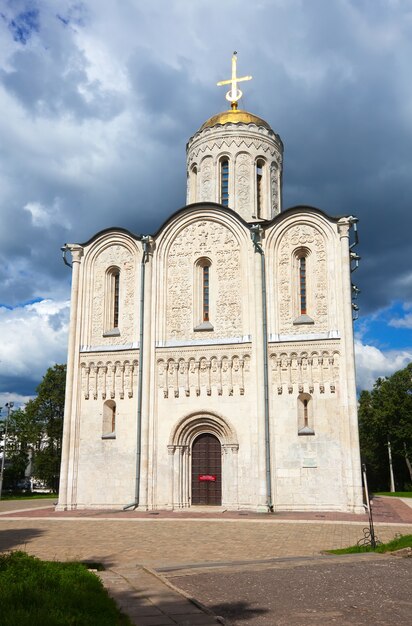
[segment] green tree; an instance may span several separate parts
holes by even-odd
[[[11,488],[24,477],[26,469],[31,459],[33,466],[31,470],[33,475],[46,483],[48,487],[57,492],[58,487],[60,467],[63,424],[66,371],[66,365],[56,365],[48,369],[37,389],[37,397],[27,403],[24,409],[18,409],[10,414],[8,433],[8,442],[6,455],[7,463],[7,471],[5,471],[5,483]]]
[[[39,422],[42,426],[42,440],[34,458],[34,474],[56,492],[58,488],[61,454],[64,408],[66,373],[66,365],[56,365],[52,368],[49,368],[37,389],[38,396],[27,404],[26,411],[32,418],[32,422]]]
[[[38,420],[21,409],[16,409],[15,411],[11,411],[8,420],[8,433],[6,451],[6,463],[4,477],[4,485],[6,489],[14,489],[25,476],[26,469],[30,470],[30,459],[33,457],[35,449],[39,449],[42,435],[42,427]],[[4,437],[5,421],[2,421],[2,440]]]
[[[359,402],[359,423],[361,452],[363,459],[367,465],[372,489],[387,489],[389,481],[388,440],[391,445],[395,475],[395,479],[398,488],[403,489],[412,483],[412,469],[411,465],[412,451],[412,363],[405,368],[396,372],[388,378],[378,378],[371,392],[367,391],[361,391]]]

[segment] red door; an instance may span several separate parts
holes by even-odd
[[[214,435],[208,434],[202,434],[195,439],[192,449],[192,505],[211,505],[220,506],[222,501],[221,490],[221,446],[219,441]]]

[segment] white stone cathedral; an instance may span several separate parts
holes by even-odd
[[[71,253],[72,277],[71,313],[62,461],[58,509],[95,508],[184,509],[206,504],[233,510],[363,512],[357,419],[352,316],[351,257],[350,231],[355,219],[350,216],[334,218],[315,208],[300,206],[282,211],[282,141],[265,120],[238,108],[239,91],[235,55],[231,82],[230,109],[208,119],[187,143],[187,206],[175,213],[153,235],[139,236],[118,227],[100,232],[85,243],[65,245],[63,254]]]

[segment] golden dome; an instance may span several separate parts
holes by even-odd
[[[211,117],[201,126],[200,131],[218,125],[222,125],[232,123],[254,124],[258,126],[262,126],[270,130],[272,130],[267,122],[255,115],[244,110],[234,109],[227,110]]]

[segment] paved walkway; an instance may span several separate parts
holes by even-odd
[[[268,560],[280,557],[318,556],[321,550],[353,545],[362,537],[366,519],[336,519],[336,514],[326,514],[310,519],[294,516],[212,513],[183,514],[161,513],[154,515],[147,513],[91,511],[55,513],[47,501],[31,501],[25,511],[26,504],[2,501],[0,505],[0,550],[20,549],[44,559],[99,561],[107,568],[101,577],[112,593],[129,614],[135,612],[135,623],[141,626],[162,626],[168,624],[206,624],[217,623],[215,619],[168,587],[150,569],[174,568],[184,566],[245,561]],[[376,523],[376,532],[381,541],[388,541],[398,533],[405,534],[412,533],[412,509],[402,502],[375,498],[376,519],[382,519]]]

